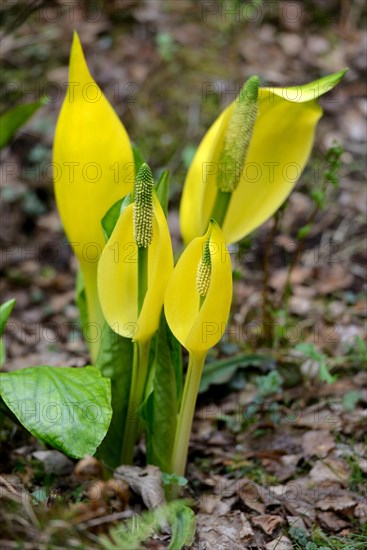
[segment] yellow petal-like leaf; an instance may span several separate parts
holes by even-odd
[[[113,204],[132,190],[134,182],[134,168],[133,155],[129,139],[125,129],[111,106],[90,74],[83,53],[79,38],[75,32],[70,58],[69,83],[65,99],[58,120],[55,134],[53,156],[55,190],[58,209],[67,235],[81,264],[90,262],[92,254],[95,262],[96,251],[101,251],[104,245],[104,240],[101,224],[101,219]]]
[[[155,193],[153,191],[154,224],[153,231],[153,240],[149,247],[148,266],[148,287],[138,322],[139,326],[138,328],[137,339],[144,341],[150,338],[158,328],[164,297],[168,282],[173,271],[173,254],[170,234],[165,216],[159,201]]]
[[[312,148],[315,130],[322,111],[315,98],[327,92],[340,81],[346,71],[341,71],[300,87],[278,88],[259,88],[258,112],[241,179],[231,198],[223,226],[223,230],[227,244],[241,239],[268,219],[281,205],[290,193],[300,176],[306,164]],[[212,213],[217,193],[217,176],[219,169],[219,160],[227,127],[234,108],[233,102],[216,120],[204,137],[191,164],[185,183],[180,212],[180,221],[183,238],[187,244],[194,238],[204,233]]]
[[[313,82],[298,86],[292,86],[280,88],[276,87],[264,88],[263,89],[275,94],[290,102],[305,102],[314,100],[328,92],[334,88],[339,83],[348,70],[347,68],[337,72],[326,76],[314,81]]]
[[[230,257],[226,247],[222,231],[215,222],[211,222],[208,231],[203,237],[195,238],[184,251],[175,268],[168,285],[164,301],[166,318],[172,332],[184,347],[192,353],[201,355],[216,344],[224,333],[229,314],[232,297],[232,274]],[[200,309],[200,298],[196,285],[197,270],[209,234],[210,238],[211,275],[209,289]]]
[[[124,337],[131,338],[135,341],[147,341],[158,328],[160,313],[162,308],[165,289],[173,269],[173,257],[170,237],[166,220],[158,199],[154,193],[153,198],[154,219],[153,224],[153,239],[148,251],[148,287],[140,315],[138,315],[138,255],[137,246],[133,237],[133,203],[124,209],[107,244],[102,253],[98,267],[98,292],[101,305],[105,318],[113,330]]]

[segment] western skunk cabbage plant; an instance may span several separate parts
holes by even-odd
[[[116,201],[130,192],[134,184],[134,162],[132,149],[126,130],[89,72],[78,36],[75,32],[71,50],[68,88],[57,123],[54,141],[53,156],[55,195],[59,212],[66,233],[80,264],[85,286],[89,323],[96,323],[99,334],[104,321],[100,308],[97,291],[97,264],[105,242],[101,224],[101,220],[107,211]],[[95,360],[98,351],[99,343],[97,338],[91,345],[91,353]]]
[[[262,224],[278,209],[290,193],[304,169],[312,148],[316,126],[322,114],[317,98],[329,91],[341,80],[347,70],[343,70],[302,86],[279,88],[261,88],[257,77],[249,78],[238,97],[217,119],[208,131],[200,144],[186,177],[180,210],[181,231],[186,245],[195,237],[203,235],[212,216],[222,228],[228,244],[238,241]]]
[[[236,101],[221,114],[206,134],[194,158],[186,179],[180,211],[182,233],[187,246],[175,267],[166,215],[168,200],[168,172],[163,172],[155,190],[152,172],[137,150],[134,157],[126,131],[89,72],[77,33],[71,51],[68,89],[57,123],[53,153],[56,200],[65,231],[79,261],[84,283],[89,322],[103,330],[90,348],[94,366],[80,369],[41,367],[0,374],[0,390],[4,402],[31,433],[76,458],[95,452],[110,467],[133,462],[135,444],[142,432],[146,433],[147,460],[168,473],[182,475],[185,470],[192,420],[206,354],[222,337],[229,317],[232,295],[232,273],[230,257],[226,245],[242,238],[272,215],[290,193],[305,166],[313,144],[315,129],[322,112],[316,99],[337,84],[345,70],[297,88],[260,88],[258,76],[250,77]],[[25,399],[48,406],[50,399],[64,412],[56,422],[41,421],[27,410],[25,415],[17,407],[22,387]],[[181,345],[189,352],[188,371],[183,375]],[[0,335],[12,306],[4,303]],[[88,423],[86,413],[94,409],[98,414]],[[66,407],[68,403],[76,406],[75,418]]]
[[[173,272],[166,292],[164,305],[166,318],[172,332],[178,340],[189,352],[189,362],[181,405],[179,413],[171,466],[172,471],[179,475],[184,474],[192,422],[203,367],[208,350],[218,342],[224,333],[228,319],[232,298],[232,273],[231,262],[222,231],[214,220],[211,220],[206,234],[193,240],[184,251]]]
[[[98,275],[98,292],[104,316],[112,329],[119,334],[136,342],[145,342],[151,339],[158,328],[165,290],[173,268],[173,256],[170,236],[165,216],[155,192],[153,176],[148,165],[144,163],[140,168],[136,178],[135,200],[122,211],[114,230],[103,251],[99,262]]]
[[[99,262],[98,275],[98,290],[103,313],[112,330],[126,338],[131,338],[134,343],[134,358],[128,416],[130,424],[126,426],[122,458],[128,462],[132,460],[134,446],[138,433],[138,423],[134,417],[143,400],[149,364],[149,349],[151,338],[158,328],[166,287],[173,269],[173,256],[170,236],[165,216],[155,191],[153,175],[148,165],[144,162],[137,172],[133,203],[124,208],[103,251]]]

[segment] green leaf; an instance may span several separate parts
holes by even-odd
[[[172,361],[175,375],[176,393],[177,404],[181,403],[181,398],[183,390],[183,376],[182,353],[182,349],[181,345],[171,331],[167,323],[166,324],[166,332],[168,344],[170,351]],[[164,316],[164,313],[161,314]]]
[[[7,111],[0,116],[0,149],[6,146],[19,128],[26,123],[39,108],[47,103],[47,100],[41,98],[41,100],[33,103],[21,104]]]
[[[168,550],[180,550],[185,546],[191,546],[194,538],[196,527],[195,514],[188,506],[182,505],[178,500],[175,506],[170,509],[169,520],[171,527],[171,541]]]
[[[0,306],[0,369],[4,365],[6,357],[5,347],[2,339],[2,335],[4,331],[5,326],[13,308],[15,303],[15,299],[11,299]]]
[[[162,471],[170,471],[170,459],[173,446],[176,427],[178,406],[175,360],[172,352],[170,330],[162,313],[159,330],[153,341],[153,360],[150,369],[150,376],[152,380],[150,391],[141,408],[140,413],[146,425],[147,449],[147,462],[159,466]]]
[[[140,167],[145,161],[144,157],[139,148],[134,144],[132,144],[132,147],[135,165],[135,173],[137,173]]]
[[[301,342],[303,343],[300,343],[295,346],[295,350],[300,352],[307,357],[308,357],[316,361],[320,361],[323,357],[323,353],[322,355],[317,349],[315,345],[311,343]]]
[[[169,170],[164,170],[161,175],[156,186],[157,196],[164,212],[165,216],[167,217],[168,208],[169,194]]]
[[[321,189],[315,188],[310,192],[311,197],[315,203],[318,208],[323,209],[325,204],[325,192]]]
[[[185,546],[191,547],[194,538],[196,526],[194,513],[187,505],[186,501],[174,501],[162,506],[142,513],[110,529],[108,535],[103,535],[99,537],[99,542],[104,550],[137,550],[143,548],[142,544],[152,537],[155,533],[160,532],[169,525],[171,529],[171,541],[167,550],[182,550]]]
[[[163,472],[162,475],[162,479],[163,485],[167,485],[169,486],[176,485],[180,487],[186,486],[188,483],[188,479],[183,476],[181,476],[175,473],[171,473]]]
[[[273,361],[269,356],[244,354],[230,358],[210,362],[205,365],[200,384],[199,393],[202,393],[208,390],[211,385],[225,384],[229,382],[235,373],[239,368],[258,367],[270,367]]]
[[[323,359],[320,361],[319,366],[319,377],[321,381],[325,381],[326,383],[330,384],[334,383],[337,379],[337,376],[330,373],[327,364],[327,360],[326,356],[323,356]]]
[[[295,346],[295,350],[300,352],[304,355],[317,363],[319,367],[319,377],[321,381],[326,381],[329,385],[337,380],[337,376],[330,373],[327,364],[327,356],[318,351],[315,345],[311,343],[300,343]]]
[[[256,378],[256,384],[259,390],[259,395],[262,397],[267,397],[271,395],[275,394],[281,391],[282,385],[283,380],[278,371],[274,370],[265,375]]]
[[[98,456],[107,464],[113,468],[121,464],[120,458],[128,405],[132,370],[133,356],[133,344],[131,340],[123,337],[112,331],[107,322],[103,328],[101,344],[97,360],[96,365],[103,375],[111,380],[111,388],[112,420],[106,436],[98,450]]]
[[[107,432],[112,417],[111,402],[110,380],[102,377],[100,371],[94,367],[88,366],[80,369],[63,367],[37,366],[7,373],[0,373],[0,393],[5,403],[26,429],[33,435],[48,444],[74,458],[80,458],[87,454],[93,455]]]
[[[16,299],[11,299],[4,303],[0,306],[0,335],[1,337],[4,331],[5,327],[5,326],[10,315],[15,304]]]
[[[354,410],[357,404],[362,397],[362,393],[360,391],[356,390],[351,390],[344,394],[343,399],[343,406],[344,410],[350,412]]]
[[[112,233],[120,214],[121,205],[124,199],[120,199],[113,205],[110,208],[104,216],[101,221],[101,223],[106,241],[109,239]]]
[[[76,298],[75,296],[77,306],[79,311],[80,320],[82,332],[84,331],[84,327],[86,327],[88,323],[88,313],[86,296],[83,275],[80,269],[77,271],[76,282]]]
[[[102,227],[106,241],[109,239],[122,212],[131,202],[131,195],[129,194],[124,198],[118,200],[115,204],[111,206],[102,219],[101,222]]]
[[[312,226],[313,225],[307,224],[303,226],[297,231],[297,237],[298,239],[302,239],[306,238],[309,234],[312,228]]]

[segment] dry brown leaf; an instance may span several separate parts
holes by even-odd
[[[288,270],[287,268],[283,268],[275,271],[270,278],[269,285],[275,290],[283,290],[287,280]],[[292,285],[298,285],[302,283],[311,275],[312,269],[308,267],[301,267],[296,267],[292,270],[290,281]]]
[[[244,550],[245,544],[253,537],[253,533],[244,514],[240,511],[236,511],[222,517],[220,523],[215,515],[208,515],[199,513],[196,518],[197,522],[197,534],[199,546],[211,550],[225,549],[238,550]]]
[[[322,527],[327,530],[333,532],[337,532],[349,526],[348,522],[338,517],[335,513],[331,512],[321,512],[318,514],[318,518]]]
[[[306,527],[303,519],[299,516],[287,516],[287,520],[289,527],[294,527],[303,531],[306,533],[308,533],[308,531],[307,527]]]
[[[324,265],[318,272],[317,277],[315,282],[315,286],[320,294],[327,294],[342,289],[350,287],[353,282],[354,276],[349,270],[349,266],[339,263],[330,263],[332,264]]]
[[[333,403],[329,406],[324,406],[320,403],[312,406],[306,409],[300,414],[295,423],[299,427],[307,427],[313,429],[317,429],[330,431],[339,430],[342,426],[342,422],[340,416],[342,412],[342,408],[340,403]]]
[[[356,507],[354,513],[354,515],[362,525],[363,524],[367,521],[367,503],[365,502],[360,502]]]
[[[313,467],[310,472],[310,477],[313,482],[317,483],[330,482],[334,482],[346,485],[348,481],[350,473],[350,468],[346,462],[341,459],[337,459],[329,458],[323,461],[317,461]]]
[[[39,461],[43,466],[45,474],[65,475],[71,473],[73,469],[74,465],[72,460],[59,451],[55,450],[48,450],[46,451],[37,451],[32,453],[32,457]]]
[[[222,501],[220,495],[205,495],[205,494],[201,496],[199,504],[200,512],[204,514],[214,514],[216,517],[226,515],[230,511],[231,507],[229,503]]]
[[[280,535],[278,538],[271,541],[265,545],[266,550],[292,550],[293,546],[289,538],[288,538],[284,535]]]
[[[337,512],[342,512],[346,514],[350,513],[356,505],[357,503],[350,495],[346,494],[335,494],[331,493],[329,496],[320,500],[316,504],[316,508],[317,508],[323,511],[327,511],[331,510]]]
[[[264,514],[265,510],[265,506],[262,500],[262,491],[261,487],[256,484],[252,481],[249,481],[240,486],[238,490],[238,494],[243,503],[250,509],[255,511],[260,514]]]
[[[127,466],[121,465],[114,472],[114,477],[117,479],[123,479],[135,493],[141,496],[144,503],[148,509],[151,509],[165,504],[165,498],[162,486],[162,479],[161,472],[157,466],[149,465],[144,468],[133,466]]]
[[[335,446],[335,442],[333,438],[328,430],[312,430],[304,434],[302,442],[302,446],[303,452],[306,457],[315,456],[322,458],[326,457],[330,450],[332,450]]]
[[[84,480],[94,478],[103,478],[103,467],[100,461],[91,456],[87,456],[77,462],[74,469],[74,474],[79,478]]]
[[[290,478],[294,475],[296,471],[297,465],[302,457],[302,454],[291,454],[282,456],[279,460],[271,460],[263,459],[262,463],[266,471],[275,475],[279,481],[285,481]]]
[[[265,515],[260,515],[255,517],[251,519],[252,523],[257,526],[262,528],[263,531],[267,534],[272,534],[276,528],[280,525],[284,524],[284,518],[280,516],[273,515],[267,514],[263,514]]]

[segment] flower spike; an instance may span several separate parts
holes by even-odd
[[[201,297],[205,297],[209,289],[211,277],[211,268],[210,245],[210,238],[209,236],[204,246],[203,254],[202,258],[199,263],[197,271],[196,280],[196,287],[198,292]]]
[[[153,193],[154,181],[152,172],[148,165],[145,163],[141,165],[136,176],[135,191],[134,214],[134,239],[137,245],[144,248],[148,247],[151,243],[153,238],[153,220],[154,216],[153,211]]]
[[[249,78],[242,88],[240,93],[235,103],[234,109],[225,134],[224,143],[219,162],[219,170],[217,180],[217,186],[223,192],[233,192],[236,188],[240,180],[253,131],[257,114],[258,106],[258,100],[259,78],[256,76]]]

